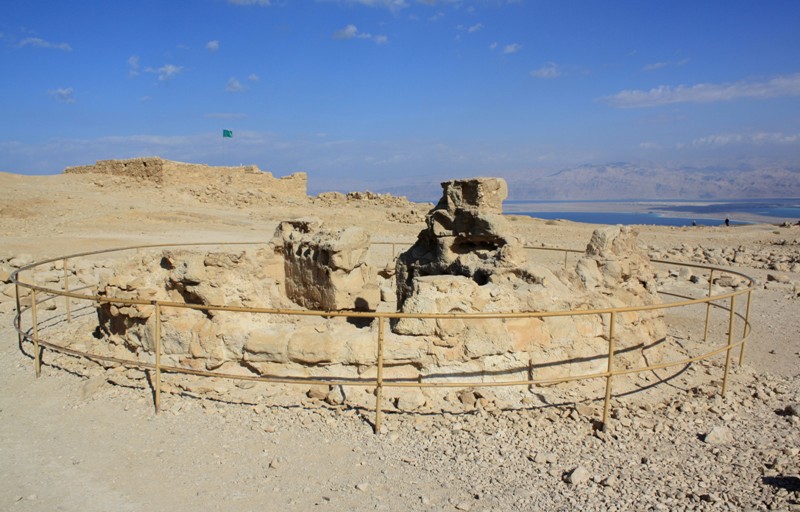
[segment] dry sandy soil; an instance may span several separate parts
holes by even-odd
[[[616,398],[609,431],[595,430],[599,403],[505,412],[488,409],[460,415],[389,414],[385,420],[387,432],[374,436],[368,416],[359,411],[307,404],[278,409],[166,395],[163,412],[156,416],[148,390],[119,387],[62,370],[46,359],[41,378],[35,379],[32,360],[19,349],[8,307],[0,315],[0,510],[123,510],[553,510],[800,510],[800,265],[800,228],[760,224],[729,228],[640,227],[640,238],[657,253],[690,260],[691,248],[737,248],[791,262],[776,271],[758,260],[736,269],[758,279],[752,314],[754,327],[744,366],[734,368],[727,397],[718,396],[721,359],[694,365],[686,373],[697,376],[696,384],[665,383],[654,401],[634,395]],[[278,221],[313,214],[338,225],[359,225],[371,230],[374,240],[414,240],[422,224],[395,222],[400,208],[366,200],[323,206],[319,202],[242,200],[242,191],[232,191],[230,197],[202,195],[202,183],[176,189],[85,175],[33,177],[0,174],[0,262],[16,257],[36,259],[88,250],[149,243],[269,240]],[[583,248],[595,226],[513,217],[513,224],[528,243]]]

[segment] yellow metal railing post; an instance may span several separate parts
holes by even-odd
[[[160,305],[157,301],[153,301],[155,308],[154,342],[155,358],[155,380],[154,384],[155,392],[154,396],[155,412],[158,413],[160,409],[161,379],[161,310]]]
[[[714,270],[712,268],[710,271],[709,279],[708,298],[706,314],[705,321],[703,341],[707,341],[708,332],[711,306],[711,302],[710,299],[712,294],[712,290]]]
[[[748,334],[749,319],[750,313],[751,299],[752,293],[752,289],[748,291],[745,317],[742,337],[746,338]],[[740,349],[738,364],[741,366],[743,364],[745,348],[745,343],[744,339],[741,344]]]
[[[610,314],[610,320],[608,344],[608,357],[605,396],[602,424],[603,422],[603,430],[607,430],[612,388],[612,381],[614,366],[615,341],[614,334],[615,318],[616,314],[613,310]]]
[[[35,374],[37,378],[40,377],[41,371],[41,356],[40,351],[38,330],[37,311],[36,289],[31,290],[32,296],[31,308],[33,331],[34,357],[35,369]]]
[[[23,340],[22,327],[22,316],[20,296],[20,289],[19,285],[18,280],[15,280],[15,292],[16,302],[18,337],[18,341],[20,349],[22,349]]]
[[[722,396],[726,395],[732,348],[731,346],[733,338],[733,333],[735,318],[735,303],[736,295],[731,296],[729,320],[728,333],[726,356],[723,379],[722,386]]]
[[[64,283],[64,290],[66,293],[70,293],[69,284],[69,275],[67,267],[67,258],[63,258]],[[71,310],[70,297],[65,295],[66,316],[67,322],[71,324]]]
[[[384,316],[378,316],[378,342],[377,365],[377,385],[375,395],[376,393],[376,412],[374,430],[375,434],[379,434],[381,429],[382,411],[382,399],[383,377],[383,355],[384,333]]]

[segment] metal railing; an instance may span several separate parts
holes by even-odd
[[[162,373],[178,373],[199,376],[271,383],[316,385],[372,387],[376,390],[374,432],[380,432],[383,412],[383,389],[393,387],[431,388],[436,387],[464,388],[487,387],[538,386],[592,379],[605,379],[605,389],[602,422],[604,428],[608,425],[614,377],[686,365],[725,353],[721,392],[724,397],[727,390],[732,351],[739,346],[739,365],[743,362],[746,342],[751,334],[750,310],[754,280],[742,273],[713,266],[656,260],[652,263],[701,269],[709,272],[707,296],[697,298],[663,291],[659,294],[680,300],[651,305],[560,311],[542,311],[491,313],[437,313],[419,314],[392,312],[321,311],[302,309],[257,308],[225,305],[205,305],[159,300],[126,299],[79,293],[92,287],[70,288],[69,262],[80,258],[133,250],[182,247],[256,246],[265,244],[250,242],[224,242],[193,244],[155,244],[86,252],[45,260],[25,266],[12,273],[11,279],[15,286],[17,311],[14,320],[21,351],[25,342],[32,343],[35,373],[38,378],[41,373],[41,356],[44,348],[79,357],[153,371],[153,390],[155,411],[159,412],[161,401]],[[387,320],[407,318],[426,319],[470,319],[474,320],[576,316],[583,315],[608,315],[606,371],[550,378],[484,382],[466,381],[426,382],[384,378],[385,330]],[[276,315],[361,318],[377,320],[376,375],[375,379],[350,379],[239,375],[194,369],[162,364],[162,312],[164,308],[181,308],[207,311],[218,311]],[[149,305],[154,307],[154,362],[131,360],[72,349],[41,338],[38,305],[46,300],[55,300],[56,296],[65,298],[66,322],[72,322],[71,305],[72,300],[89,301],[96,304],[133,305]],[[712,307],[728,312],[726,343],[700,355],[650,365],[631,368],[615,367],[616,345],[615,327],[618,314],[686,307],[706,303],[703,341],[707,342]],[[64,270],[63,288],[55,289],[22,280],[24,274],[44,265],[60,261]],[[712,295],[715,273],[734,275],[743,279],[747,285],[727,293]],[[564,268],[567,268],[569,253],[583,253],[573,249],[527,246],[528,250],[564,252]],[[736,298],[746,294],[746,312],[742,314],[736,311]],[[373,242],[373,245],[390,245],[394,260],[399,242]],[[22,305],[21,289],[30,291],[30,305]],[[22,318],[30,310],[30,329],[23,329]],[[736,317],[742,321],[741,337],[735,336]]]

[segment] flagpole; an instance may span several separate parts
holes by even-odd
[[[225,139],[228,138],[232,138],[233,134],[232,130],[227,129],[223,129],[222,132],[223,144],[222,142],[223,148],[223,159],[227,165],[227,161],[225,147]]]

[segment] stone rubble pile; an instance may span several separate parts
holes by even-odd
[[[423,221],[430,205],[425,203],[413,203],[403,196],[394,196],[388,193],[375,193],[368,191],[365,192],[350,192],[346,194],[338,192],[326,192],[318,194],[313,200],[315,205],[330,206],[347,206],[359,208],[363,205],[379,206],[385,209],[385,220],[407,224],[415,224]]]
[[[279,192],[266,189],[249,188],[244,190],[227,186],[223,183],[195,184],[190,183],[180,187],[183,193],[191,196],[201,203],[206,203],[232,205],[238,208],[268,204],[305,204],[304,198],[286,196]]]
[[[35,262],[34,258],[27,254],[20,254],[13,256],[0,256],[0,313],[10,313],[16,310],[16,302],[15,287],[10,280],[12,272]],[[98,283],[102,275],[109,273],[112,263],[108,261],[99,261],[80,260],[68,265],[67,273],[70,281],[70,289],[93,287]],[[64,277],[63,261],[60,260],[38,267],[31,272],[26,272],[21,281],[48,288],[63,289]],[[22,306],[29,306],[31,302],[29,289],[21,287],[20,292]],[[43,309],[53,311],[56,307],[56,303],[51,300],[42,304]]]
[[[744,246],[732,247],[715,247],[707,248],[700,244],[696,246],[684,243],[679,247],[663,249],[650,248],[650,258],[655,259],[664,259],[691,262],[712,265],[754,268],[784,272],[800,273],[800,238],[792,241],[783,240],[772,246],[765,245],[758,249],[749,248]]]
[[[705,248],[701,246],[691,246],[684,243],[679,248],[663,249],[650,248],[649,253],[650,258],[670,261],[700,263],[708,265],[734,268],[738,267],[755,268],[768,270],[765,280],[755,284],[765,289],[783,291],[787,299],[800,299],[800,279],[795,275],[800,273],[800,245],[797,241],[789,243],[784,240],[779,242],[778,246],[786,249],[779,252],[766,248],[758,249],[748,249],[743,246],[736,248]],[[660,285],[671,285],[689,280],[694,283],[707,282],[709,274],[684,268],[679,271],[673,270],[666,273],[662,272],[657,274]],[[746,280],[730,274],[715,275],[713,293],[725,293],[726,289],[737,289],[747,284]]]

